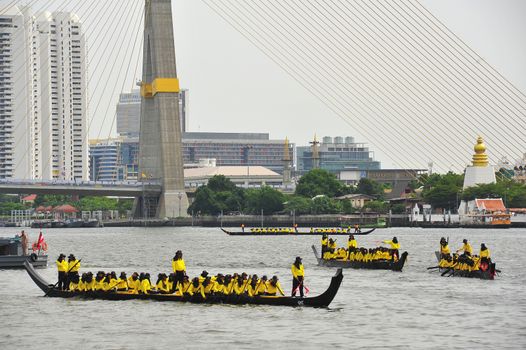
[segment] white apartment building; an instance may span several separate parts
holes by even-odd
[[[0,11],[0,80],[0,178],[88,180],[88,164],[87,113],[85,42],[82,25],[76,15],[63,12],[45,12],[34,15],[29,7],[14,6]]]

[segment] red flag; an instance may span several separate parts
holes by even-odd
[[[37,249],[40,250],[44,242],[44,238],[42,232],[41,233],[40,231],[39,236],[37,243]]]

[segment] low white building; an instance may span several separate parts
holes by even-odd
[[[252,188],[257,188],[262,186],[279,187],[283,187],[283,176],[267,168],[260,166],[204,166],[206,167],[189,168],[184,170],[185,188],[195,188],[207,184],[209,179],[216,175],[222,175],[226,177],[239,187]]]

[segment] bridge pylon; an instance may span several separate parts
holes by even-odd
[[[184,175],[182,149],[182,140],[179,110],[179,82],[177,78],[171,0],[145,0],[143,56],[143,67],[141,87],[141,102],[139,156],[139,179],[146,180],[158,179],[162,183],[162,192],[156,203],[156,218],[187,216],[188,200],[184,186]],[[136,208],[136,214],[140,217],[144,209]],[[139,201],[141,207],[146,204],[144,199]]]

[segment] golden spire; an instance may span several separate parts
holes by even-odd
[[[286,162],[290,162],[291,161],[289,149],[289,142],[287,137],[285,138],[284,147],[283,157],[282,161]]]
[[[477,140],[477,144],[474,147],[475,154],[473,155],[472,162],[473,166],[480,167],[484,167],[488,166],[488,157],[485,152],[486,151],[486,147],[483,140],[481,136],[479,136]]]

